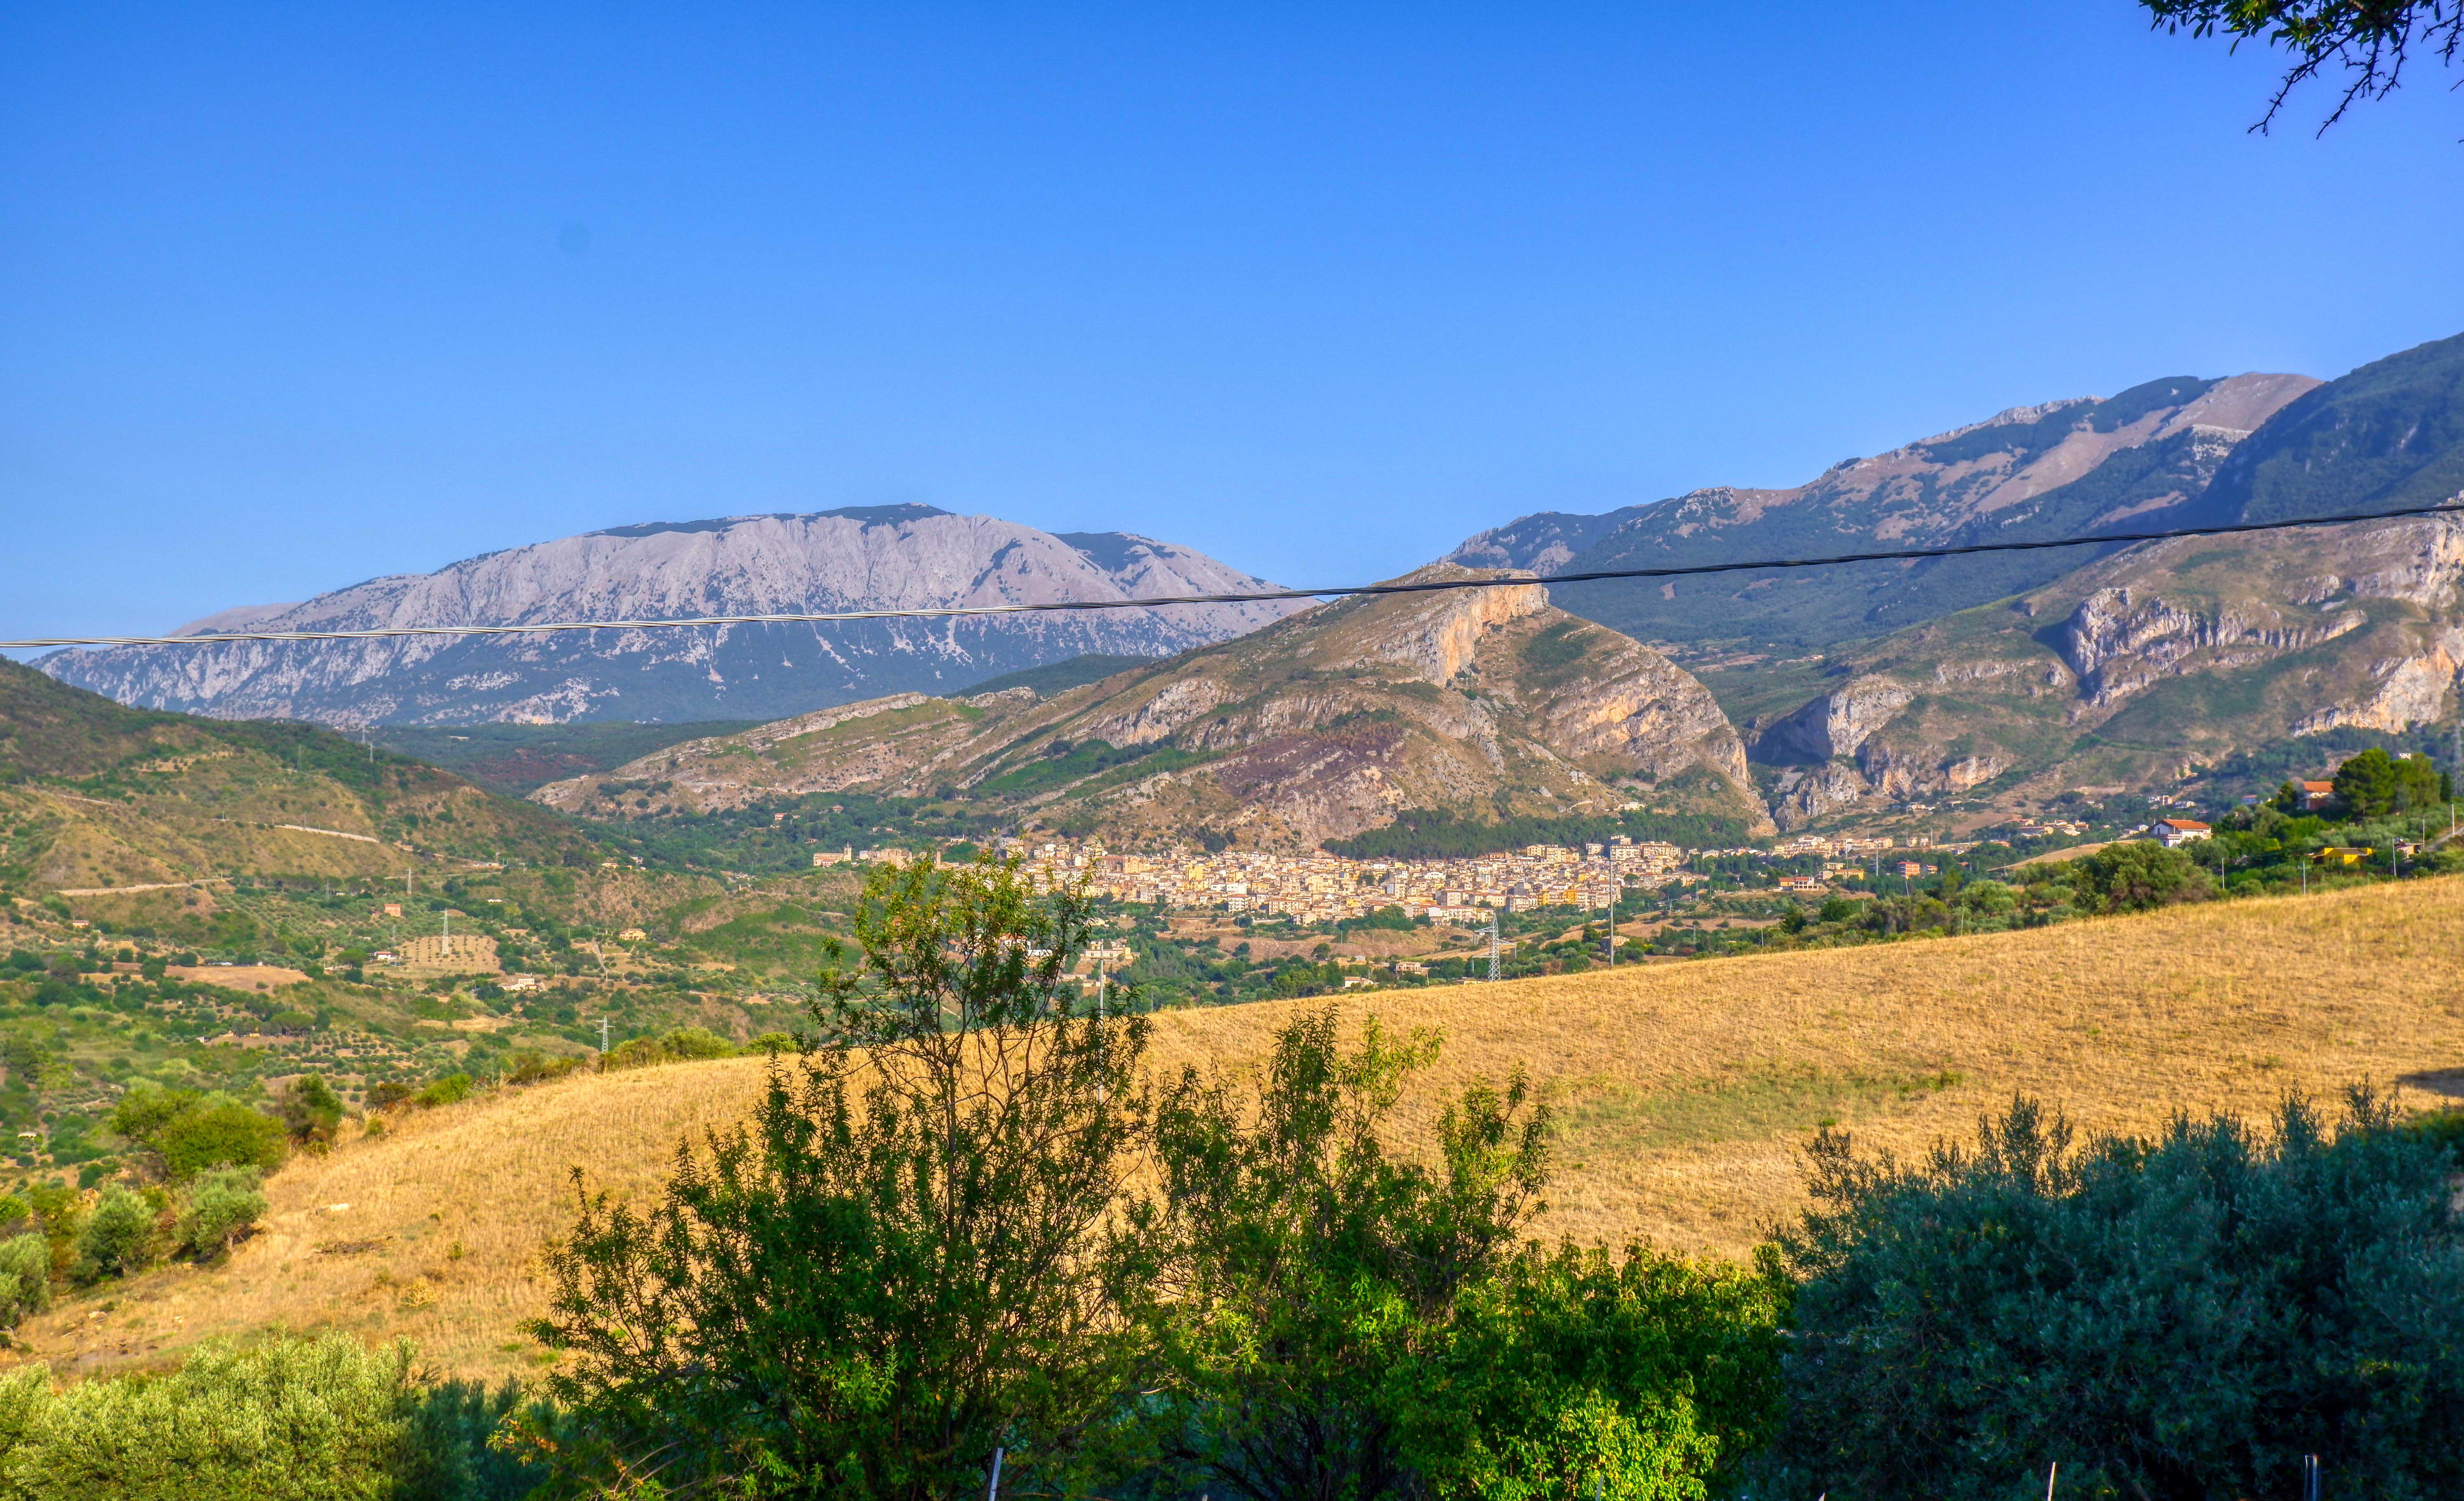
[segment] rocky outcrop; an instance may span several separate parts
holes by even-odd
[[[1901,684],[1880,677],[1859,677],[1815,698],[1769,728],[1757,741],[1757,757],[1766,761],[1817,763],[1857,753],[1865,741],[1913,700],[1913,691]]]
[[[2096,590],[2079,603],[2061,628],[2061,651],[2090,707],[2102,708],[2180,672],[2195,657],[2210,665],[2244,665],[2330,641],[2367,623],[2360,611],[2343,611],[2319,625],[2284,622],[2280,612],[2223,608],[2200,612],[2123,587]]]
[[[2460,667],[2464,669],[2464,630],[2450,628],[2439,633],[2423,653],[2372,663],[2369,687],[2350,701],[2328,705],[2300,718],[2290,729],[2295,735],[2318,734],[2342,726],[2395,733],[2446,717]]]
[[[1377,654],[1384,661],[1401,663],[1432,685],[1447,685],[1469,664],[1485,633],[1548,609],[1548,593],[1538,585],[1509,585],[1486,589],[1452,591],[1399,598]],[[1463,572],[1440,568],[1420,571],[1414,578]]]
[[[903,690],[947,694],[999,674],[1090,653],[1155,657],[1237,637],[1306,607],[1303,600],[1012,616],[304,642],[244,642],[57,653],[39,664],[55,677],[131,704],[234,718],[295,717],[333,724],[778,718]],[[473,557],[431,574],[385,576],[290,606],[224,613],[182,632],[207,636],[237,626],[301,630],[639,620],[1077,601],[1271,590],[1273,585],[1183,548],[1129,533],[1050,533],[991,517],[956,515],[921,505],[627,527]]]

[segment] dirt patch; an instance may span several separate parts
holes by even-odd
[[[233,990],[271,989],[306,982],[309,977],[302,971],[282,967],[258,965],[235,966],[171,967],[166,973],[187,982],[209,984]]]

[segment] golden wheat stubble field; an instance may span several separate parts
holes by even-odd
[[[2434,1107],[2464,1086],[2464,878],[2239,903],[2016,933],[1645,968],[1350,999],[1347,1012],[1443,1030],[1445,1049],[1406,1106],[1405,1144],[1423,1144],[1439,1099],[1469,1078],[1524,1067],[1565,1122],[1543,1233],[1615,1243],[1638,1235],[1668,1249],[1739,1255],[1801,1204],[1798,1147],[1817,1122],[1835,1120],[1866,1144],[1916,1152],[2022,1090],[2060,1105],[2080,1124],[2148,1133],[2177,1110],[2266,1113],[2288,1089],[2327,1096],[2362,1079],[2394,1090],[2404,1107]],[[220,1269],[170,1268],[75,1297],[19,1331],[32,1355],[68,1373],[165,1361],[199,1338],[334,1326],[372,1338],[411,1338],[439,1370],[487,1378],[524,1370],[533,1354],[517,1328],[541,1296],[538,1246],[569,1221],[573,1167],[624,1195],[655,1193],[681,1140],[737,1118],[756,1097],[763,1063],[746,1058],[580,1077],[402,1118],[387,1134],[296,1162],[271,1180],[268,1224]],[[1247,1066],[1306,1001],[1171,1013],[1156,1019],[1156,1065]]]

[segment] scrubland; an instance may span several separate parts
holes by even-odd
[[[1470,1078],[1523,1069],[1565,1124],[1542,1234],[1739,1255],[1799,1206],[1798,1145],[1824,1120],[1902,1154],[1970,1129],[1975,1116],[2020,1091],[2045,1099],[2086,1126],[2152,1133],[2178,1111],[2262,1113],[2289,1090],[2326,1095],[2366,1080],[2423,1109],[2464,1095],[2464,877],[2365,887],[2321,896],[2214,903],[2012,933],[1606,970],[1563,977],[1346,998],[1348,1012],[1442,1032],[1446,1043],[1405,1111],[1406,1133],[1425,1134],[1441,1099]],[[18,1331],[32,1354],[76,1373],[166,1360],[201,1337],[338,1327],[370,1338],[409,1337],[439,1370],[484,1377],[521,1372],[533,1358],[517,1326],[541,1296],[537,1249],[570,1219],[573,1169],[620,1195],[655,1193],[682,1142],[738,1117],[760,1088],[762,1060],[734,1059],[573,1078],[394,1119],[384,1132],[294,1163],[270,1181],[266,1226],[221,1268],[170,1267],[67,1302]],[[1332,1003],[1300,1000],[1159,1015],[1152,1057],[1156,1069],[1248,1067],[1295,1011]]]

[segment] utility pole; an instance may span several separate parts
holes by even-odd
[[[1500,979],[1500,930],[1496,909],[1492,908],[1488,928],[1489,948],[1488,953],[1488,980],[1493,983]]]
[[[1617,958],[1617,904],[1620,887],[1612,884],[1608,911],[1608,964],[1613,968]]]
[[[609,1034],[610,1019],[604,1016],[598,1020],[598,1025],[602,1037],[602,1043],[600,1051],[603,1058],[609,1050]]]

